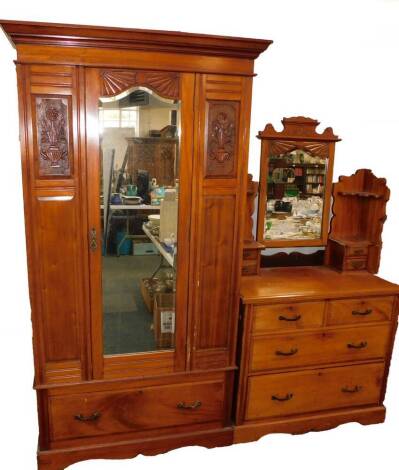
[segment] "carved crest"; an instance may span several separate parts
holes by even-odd
[[[236,139],[237,131],[236,127],[238,108],[239,104],[237,102],[221,101],[214,101],[209,102],[208,115],[208,130],[207,153],[207,161],[206,172],[207,176],[217,176],[232,177],[235,175],[236,161]]]
[[[333,132],[331,127],[326,128],[322,133],[315,132],[319,122],[316,120],[301,116],[296,117],[283,118],[282,122],[283,126],[283,130],[280,132],[275,130],[272,124],[267,124],[264,130],[258,133],[258,138],[272,140],[288,140],[292,139],[294,140],[301,139],[311,141],[316,141],[335,142],[340,140]]]
[[[101,71],[102,83],[102,87],[101,92],[102,96],[109,97],[115,96],[135,86],[141,86],[149,88],[161,96],[170,99],[178,99],[180,95],[179,90],[179,73],[175,72],[151,71],[119,70],[107,70]]]
[[[36,97],[37,127],[37,135],[39,159],[39,176],[66,176],[70,175],[69,148],[68,98],[50,98]]]

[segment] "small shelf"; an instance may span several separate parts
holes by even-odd
[[[369,197],[373,198],[378,199],[382,198],[382,195],[376,193],[364,191],[338,191],[338,195],[347,196],[352,196],[369,198]]]
[[[357,246],[362,245],[366,246],[371,245],[374,243],[369,239],[367,239],[363,237],[358,237],[354,236],[356,237],[331,237],[330,239],[342,245],[353,246]]]

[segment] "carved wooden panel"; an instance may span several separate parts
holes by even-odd
[[[179,73],[175,72],[151,71],[121,70],[103,70],[101,73],[101,95],[105,97],[110,97],[115,96],[135,86],[140,86],[147,87],[154,91],[161,96],[170,99],[178,99],[180,95],[179,77]]]
[[[38,177],[47,177],[58,176],[67,177],[71,175],[71,165],[72,161],[71,150],[71,143],[69,119],[69,101],[67,97],[51,97],[35,96],[36,116],[36,125],[37,159]]]
[[[198,338],[198,349],[205,349],[227,347],[228,343],[229,325],[232,295],[232,274],[235,269],[233,265],[235,247],[234,242],[235,237],[234,228],[235,222],[236,198],[234,194],[227,195],[209,195],[204,198],[202,213],[203,220],[201,238],[200,284],[201,288],[200,303],[200,312]]]
[[[219,177],[234,178],[236,175],[237,161],[237,151],[239,103],[234,101],[208,101],[207,114],[207,139],[205,165],[205,177]]]

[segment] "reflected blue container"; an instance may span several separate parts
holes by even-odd
[[[119,248],[119,254],[122,255],[131,255],[132,251],[132,240],[130,239],[126,239]],[[116,237],[116,241],[118,247],[120,243],[124,237],[125,236],[125,232],[117,232]]]

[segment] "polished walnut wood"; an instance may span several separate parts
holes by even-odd
[[[253,230],[253,215],[255,208],[255,203],[258,193],[258,183],[253,181],[252,175],[248,173],[247,180],[247,186],[246,209],[245,219],[244,236],[243,258],[242,265],[242,276],[259,274],[261,251],[264,247],[263,243],[256,242]]]
[[[340,176],[338,182],[333,185],[333,194],[334,202],[332,208],[332,219],[325,259],[325,263],[342,270],[367,270],[372,273],[378,273],[382,243],[381,237],[383,225],[386,219],[386,205],[389,199],[390,191],[386,184],[385,178],[377,178],[370,170],[360,169],[350,176]]]
[[[385,189],[378,198],[367,185],[374,179],[367,173],[356,174],[350,183],[361,182],[360,194],[337,194],[337,199],[358,197],[366,201],[367,222],[374,222],[373,213],[378,214],[378,225],[365,232],[370,243],[345,244],[342,257],[352,265],[344,273],[330,267],[339,262],[331,252],[325,266],[260,270],[259,259],[264,240],[253,240],[251,219],[258,187],[247,175],[253,61],[272,41],[168,32],[24,22],[0,21],[2,27],[16,48],[23,182],[37,399],[40,428],[38,462],[40,470],[61,470],[79,461],[94,458],[130,458],[139,454],[152,455],[186,445],[219,446],[256,439],[270,432],[303,432],[330,428],[351,420],[370,425],[385,420],[384,398],[399,309],[399,287],[358,268],[356,263],[367,263],[367,270],[376,269],[384,211],[380,209],[388,194]],[[173,350],[134,354],[104,356],[101,275],[101,254],[94,232],[101,233],[98,104],[100,97],[110,98],[143,85],[166,99],[180,99],[181,127],[179,190],[179,242],[175,345]],[[270,145],[283,152],[299,147],[330,160],[325,203],[328,208],[334,143],[338,140],[330,128],[318,135],[315,120],[303,117],[284,119],[284,132],[277,132],[269,125],[260,135],[263,152]],[[342,210],[336,204],[330,245],[339,231]],[[169,178],[165,167],[158,178]]]
[[[178,99],[180,96],[180,85],[179,81],[180,77],[178,73],[168,72],[164,72],[121,70],[109,70],[105,69],[100,72],[101,76],[101,96],[106,97],[113,97],[135,86],[144,86],[154,91],[159,95],[169,99]]]
[[[0,21],[1,26],[17,49],[17,64],[26,226],[31,300],[40,431],[38,462],[41,469],[60,470],[75,462],[89,458],[120,458],[160,452],[184,445],[226,445],[233,440],[231,421],[239,307],[239,286],[243,237],[253,59],[268,47],[271,41],[169,32],[8,21]],[[177,315],[174,350],[149,353],[104,356],[101,279],[101,250],[94,234],[101,234],[99,202],[100,177],[98,104],[100,97],[111,98],[136,87],[146,87],[167,99],[180,100],[181,129],[179,188],[179,255],[176,262],[179,275],[176,296]],[[169,184],[168,170],[160,168],[159,179]],[[159,148],[160,152],[170,150],[173,165],[175,149]]]
[[[0,24],[15,45],[30,44],[37,46],[49,45],[62,46],[84,46],[98,49],[102,48],[113,49],[129,49],[162,52],[194,53],[201,55],[237,57],[242,58],[254,59],[272,43],[270,40],[230,37],[169,31],[162,31],[81,25],[32,22],[24,21],[0,20]]]
[[[363,292],[367,292],[367,296],[374,296],[379,295],[384,296],[397,295],[398,289],[397,285],[365,272],[348,272],[342,273],[320,266],[321,267],[271,268],[262,269],[260,275],[243,278],[241,284],[241,299],[244,304],[262,304],[266,301],[276,303],[283,303],[294,301],[311,300],[331,298],[356,298],[363,297]]]
[[[367,424],[381,422],[385,417],[384,399],[393,343],[397,327],[399,287],[367,272],[339,272],[324,266],[313,267],[285,267],[261,269],[259,276],[242,277],[241,294],[243,323],[234,442],[247,442],[272,432],[304,432],[329,428],[351,421]]]
[[[384,371],[383,363],[374,363],[365,365],[311,370],[281,374],[274,374],[251,377],[249,381],[248,404],[246,412],[246,420],[250,420],[307,413],[316,411],[366,405],[378,404],[380,396],[380,387]]]
[[[300,303],[283,304],[271,305],[259,305],[254,307],[254,321],[252,330],[254,334],[259,334],[273,330],[292,330],[322,326],[325,307],[325,302],[304,302]]]
[[[340,363],[341,362],[383,358],[386,353],[390,335],[390,324],[361,328],[330,329],[325,328],[310,332],[297,333],[279,335],[254,337],[252,343],[250,365],[250,371],[280,369],[311,365]]]

